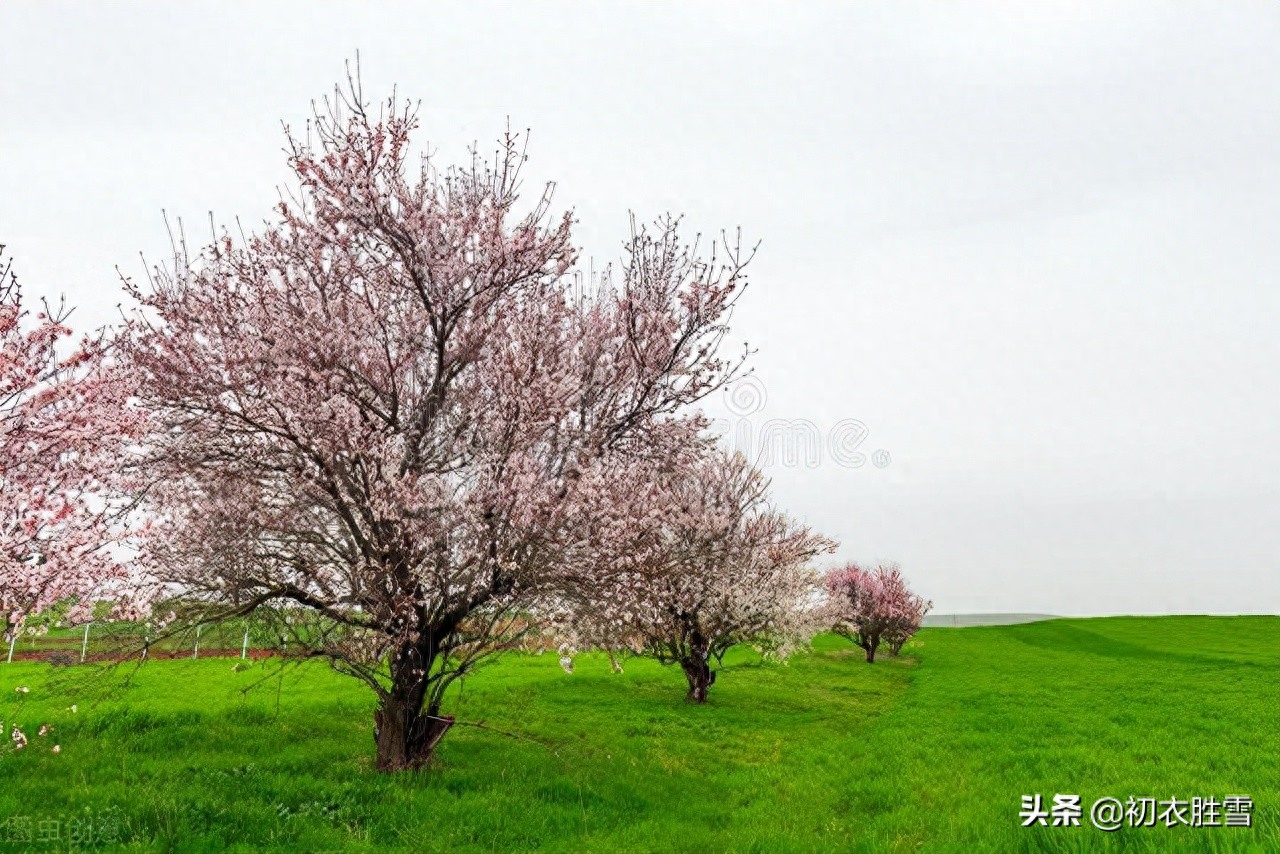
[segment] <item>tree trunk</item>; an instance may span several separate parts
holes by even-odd
[[[419,699],[415,709],[414,699],[394,696],[382,701],[375,712],[376,767],[379,771],[392,772],[421,768],[429,763],[434,749],[454,722],[453,716],[438,716],[438,710],[428,707],[424,710]]]
[[[866,659],[867,663],[874,663],[876,652],[880,643],[880,639],[879,635],[871,635],[863,639],[862,646],[866,653]]]
[[[705,704],[709,687],[715,683],[716,674],[711,669],[707,660],[702,658],[691,658],[681,661],[681,665],[688,683],[687,701]]]
[[[381,697],[374,715],[375,723],[376,767],[379,771],[390,772],[419,769],[428,764],[434,749],[454,722],[453,717],[439,715],[439,697],[428,697],[429,680],[436,649],[429,641],[430,635],[423,632],[417,644],[407,643],[402,646],[391,662],[392,685],[389,693]]]

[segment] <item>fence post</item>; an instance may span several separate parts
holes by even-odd
[[[90,630],[92,623],[88,623],[85,627],[84,638],[83,638],[80,662],[84,664],[87,652],[87,646],[89,638]]]
[[[243,661],[247,656],[247,651],[249,639],[249,631],[247,627],[244,632],[241,657]]]
[[[199,644],[202,628],[202,624],[198,624],[196,632],[195,643],[193,653],[193,659],[198,657]]]

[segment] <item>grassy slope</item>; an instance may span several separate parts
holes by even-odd
[[[588,657],[567,677],[552,656],[507,658],[472,677],[452,709],[463,719],[538,738],[552,747],[475,728],[455,728],[445,740],[439,767],[425,774],[386,777],[370,771],[372,697],[361,687],[314,665],[277,675],[262,663],[235,674],[229,660],[152,662],[119,687],[125,672],[0,662],[0,720],[21,723],[32,740],[28,750],[0,754],[0,820],[13,815],[54,818],[119,806],[130,851],[815,851],[1280,851],[1280,617],[1067,619],[1023,626],[925,630],[902,658],[866,666],[841,639],[821,638],[814,653],[785,666],[761,665],[745,651],[730,660],[705,708],[686,706],[680,673],[638,660],[616,677],[603,659]],[[1017,817],[1021,794],[1079,793],[1087,806],[1096,797],[1251,794],[1257,804],[1254,829],[1127,828],[1110,835],[1086,827],[1023,829]],[[51,721],[64,752],[54,756],[33,731]],[[0,845],[0,850],[59,851],[54,845]],[[236,689],[261,682],[247,697]]]

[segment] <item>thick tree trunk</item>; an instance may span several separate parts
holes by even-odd
[[[429,763],[434,749],[453,723],[454,718],[439,715],[439,697],[429,698],[429,680],[436,649],[428,640],[430,636],[424,632],[417,644],[405,643],[393,659],[391,665],[392,686],[389,693],[381,697],[375,715],[376,766],[379,771],[390,772],[419,769]]]
[[[450,639],[465,619],[492,597],[510,591],[515,581],[508,576],[500,576],[495,572],[490,588],[456,604],[453,609],[440,616],[429,615],[422,605],[416,611],[417,630],[392,653],[390,659],[391,689],[381,695],[375,718],[376,768],[381,771],[390,772],[421,768],[430,762],[434,749],[454,723],[454,717],[439,715],[443,675],[433,671],[434,662],[453,648]],[[390,574],[395,576],[401,589],[416,593],[412,576],[400,562],[392,561]],[[491,545],[491,556],[496,560],[496,553]]]
[[[439,716],[438,709],[422,708],[420,700],[415,708],[412,698],[391,697],[383,701],[375,712],[376,767],[379,771],[392,772],[421,768],[429,763],[434,749],[453,723],[453,716]]]
[[[705,704],[709,687],[715,683],[716,674],[711,669],[707,660],[702,658],[691,658],[680,661],[688,683],[687,699],[691,702]]]

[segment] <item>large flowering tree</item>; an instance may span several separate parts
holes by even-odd
[[[933,604],[912,591],[897,564],[881,564],[872,569],[850,563],[827,574],[828,611],[833,631],[847,638],[865,651],[867,663],[873,663],[881,642],[886,643],[894,655],[898,654],[905,642],[919,630],[922,620]]]
[[[77,347],[68,347],[72,332],[65,322],[70,310],[45,308],[33,315],[24,307],[20,285],[0,245],[0,609],[7,641],[30,614],[65,600],[75,600],[72,617],[85,617],[95,599],[115,599],[123,616],[134,616],[144,605],[141,588],[126,585],[135,578],[128,563],[117,559],[110,548],[126,529],[116,523],[119,509],[101,475],[114,464],[133,422],[103,360],[98,342],[86,339]]]
[[[567,556],[581,551],[582,532],[607,511],[608,491],[591,491],[662,435],[696,433],[705,423],[686,408],[729,381],[739,363],[717,355],[746,261],[729,244],[720,262],[680,242],[674,219],[632,231],[618,289],[588,298],[575,295],[563,276],[575,260],[570,215],[550,216],[550,186],[523,216],[517,211],[521,149],[508,133],[496,160],[438,174],[426,160],[415,170],[408,155],[415,114],[391,101],[375,115],[353,85],[318,112],[304,141],[290,136],[290,163],[298,184],[261,232],[238,242],[225,235],[192,260],[181,245],[171,268],[156,270],[148,287],[125,283],[141,308],[116,343],[135,375],[135,393],[156,427],[142,441],[148,503],[156,518],[149,559],[191,598],[206,603],[202,620],[281,605],[301,612],[291,649],[327,658],[341,671],[362,679],[379,697],[374,718],[378,768],[392,770],[421,766],[452,722],[440,709],[449,685],[492,651],[511,647],[540,602],[557,598]]]
[[[814,557],[834,550],[835,544],[773,508],[768,498],[768,480],[739,453],[730,453],[707,443],[689,441],[682,452],[671,451],[655,462],[639,463],[615,476],[612,524],[626,531],[604,530],[587,556],[596,571],[564,608],[572,635],[607,649],[628,646],[665,664],[678,664],[685,674],[690,702],[704,703],[717,676],[713,667],[733,645],[748,643],[783,656],[814,633],[821,580],[809,564]]]

